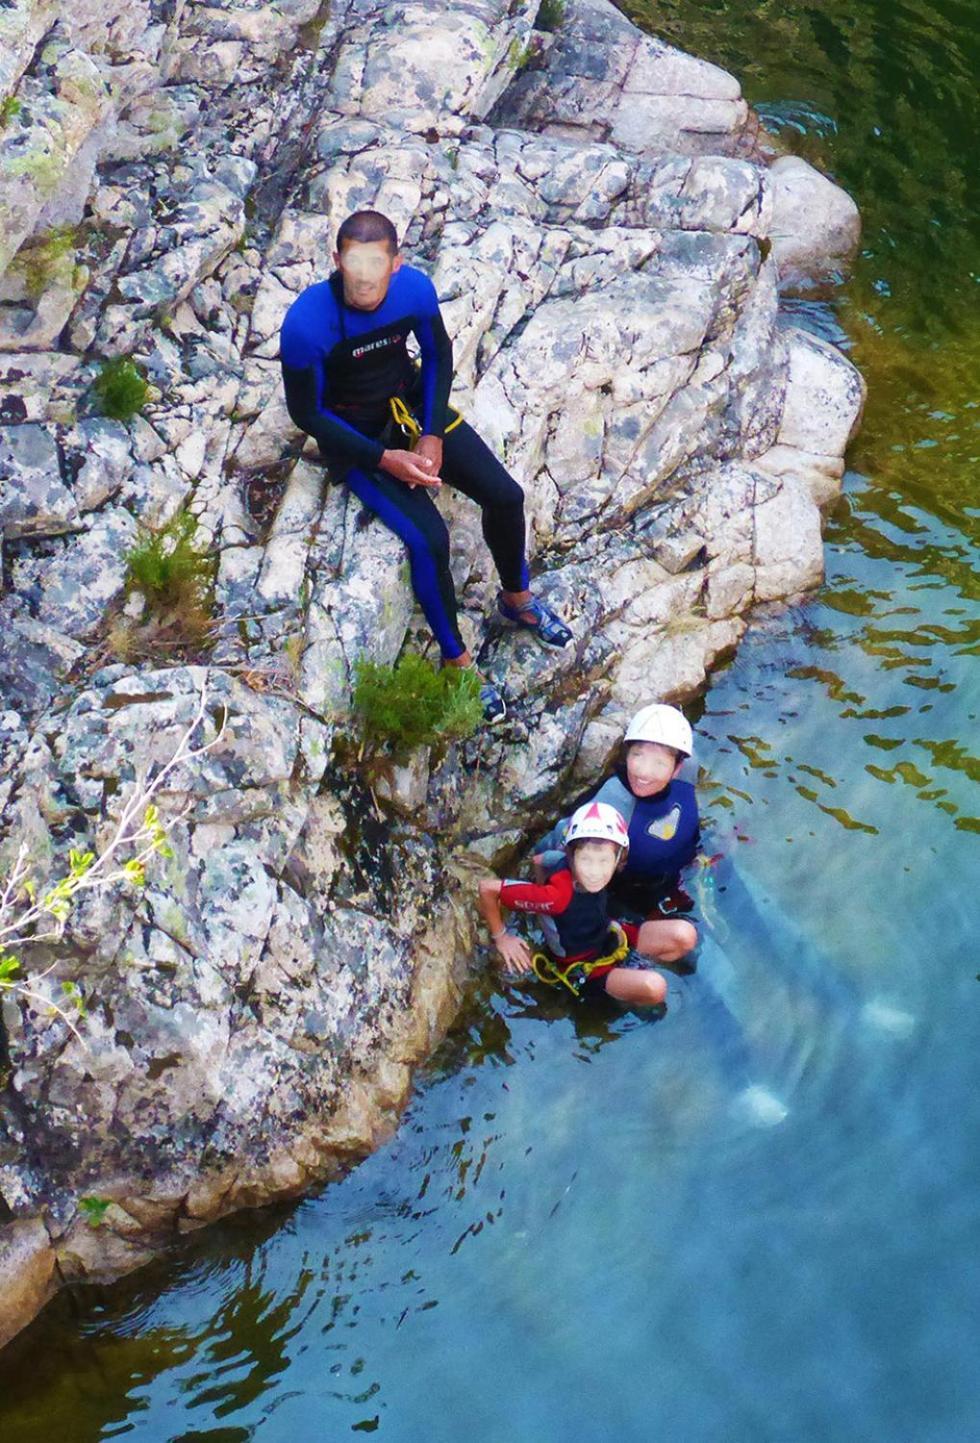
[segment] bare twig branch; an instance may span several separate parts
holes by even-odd
[[[57,943],[64,935],[72,906],[79,895],[88,892],[106,892],[122,881],[142,885],[144,864],[165,846],[166,831],[186,816],[191,808],[190,801],[163,823],[153,802],[179,767],[189,764],[215,747],[224,735],[228,719],[226,713],[213,739],[195,745],[194,738],[207,712],[208,686],[206,673],[193,719],[182,734],[172,755],[150,780],[149,771],[139,775],[120,812],[108,844],[97,854],[71,851],[69,873],[37,895],[33,882],[27,841],[21,841],[8,874],[0,886],[0,993],[9,992],[51,1007],[78,1037],[78,1031],[63,1010],[36,988],[58,965],[57,958],[28,982],[16,979],[21,964],[13,951],[29,945]],[[123,850],[132,853],[123,859]]]

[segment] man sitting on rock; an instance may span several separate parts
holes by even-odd
[[[546,646],[563,647],[572,639],[570,629],[529,589],[522,490],[475,432],[448,404],[452,375],[452,345],[442,320],[434,285],[424,273],[403,262],[394,225],[378,211],[358,211],[339,227],[334,274],[306,289],[289,308],[282,327],[280,354],[288,412],[296,425],[316,439],[333,478],[348,485],[363,505],[406,542],[414,591],[441,650],[444,665],[469,666],[473,662],[459,632],[447,527],[431,496],[444,480],[478,503],[482,510],[483,533],[501,581],[497,610],[508,623],[530,629]],[[486,720],[497,723],[506,715],[503,697],[486,681],[481,692]],[[421,367],[417,369],[407,352],[410,331],[420,344]]]

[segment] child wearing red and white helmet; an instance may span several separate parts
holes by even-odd
[[[551,951],[572,990],[589,995],[604,994],[631,1005],[659,1006],[666,996],[666,982],[656,971],[595,962],[615,949],[607,909],[607,889],[617,870],[623,866],[629,849],[628,828],[619,811],[603,802],[595,801],[578,808],[570,820],[564,840],[564,858],[544,882],[527,882],[486,878],[479,884],[479,905],[499,955],[507,969],[523,973],[532,968],[531,950],[523,939],[506,930],[501,907],[535,914],[540,920]],[[624,928],[630,942],[636,942],[636,929]]]
[[[624,735],[625,755],[622,765],[593,793],[592,800],[616,807],[627,823],[630,847],[627,860],[610,885],[610,914],[636,933],[636,950],[656,963],[679,963],[697,947],[698,933],[690,914],[694,905],[680,885],[680,872],[696,858],[700,842],[699,813],[693,784],[679,777],[682,765],[693,753],[692,727],[677,707],[657,702],[643,707],[631,720]],[[564,819],[541,840],[536,861],[546,870],[559,861],[569,823]]]

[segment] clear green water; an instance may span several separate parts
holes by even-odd
[[[976,7],[962,3],[682,4],[656,6],[659,33],[734,69],[766,116],[859,197],[866,247],[849,288],[832,302],[795,304],[802,320],[850,344],[872,387],[866,423],[828,533],[828,583],[819,598],[761,622],[706,697],[700,744],[706,813],[732,835],[736,869],[712,899],[719,932],[698,976],[678,982],[664,1022],[566,1012],[482,989],[424,1080],[398,1137],[342,1184],[292,1210],[231,1222],[116,1288],[65,1295],[0,1358],[0,1438],[16,1443],[115,1438],[309,1443],[368,1431],[398,1442],[771,1443],[965,1443],[979,1436],[980,1049],[978,1042],[977,562],[976,216],[967,209],[975,156]],[[753,1083],[782,1099],[788,1114],[770,1127],[747,1105]]]

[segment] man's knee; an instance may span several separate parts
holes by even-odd
[[[518,515],[523,511],[525,496],[523,488],[504,470],[498,479],[492,503],[493,509],[503,512],[512,512]]]
[[[472,427],[464,423],[446,435],[444,443],[444,476],[451,484],[464,483],[462,490],[474,496],[486,510],[520,513],[523,509],[525,498],[523,489]]]
[[[686,956],[697,948],[699,939],[696,927],[689,921],[679,919],[673,923],[675,945],[678,947],[678,958]]]

